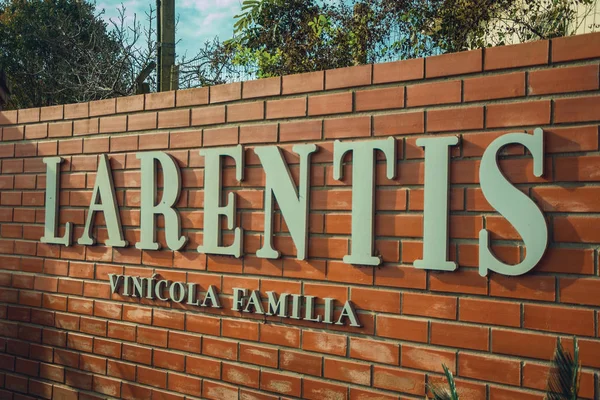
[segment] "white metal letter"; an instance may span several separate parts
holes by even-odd
[[[236,199],[234,193],[229,193],[227,205],[221,206],[222,178],[222,160],[225,155],[233,158],[236,164],[236,180],[243,181],[244,162],[242,145],[234,147],[202,149],[199,154],[205,157],[204,188],[204,221],[203,244],[198,247],[198,252],[207,254],[230,255],[240,258],[242,254],[243,242],[242,228],[236,227],[234,231],[234,241],[232,245],[225,247],[221,246],[221,238],[220,215],[226,216],[228,229],[233,229],[235,223],[236,209]]]
[[[449,183],[449,147],[458,144],[458,136],[438,137],[416,139],[416,145],[425,148],[424,210],[423,259],[414,261],[415,268],[434,270],[453,271],[457,268],[456,262],[448,261],[448,211],[449,193],[448,189]]]
[[[482,229],[479,234],[479,274],[485,277],[490,270],[506,275],[513,276],[522,275],[535,267],[542,257],[547,247],[548,239],[548,229],[543,213],[530,198],[510,183],[502,173],[497,164],[497,155],[502,147],[514,143],[521,144],[529,150],[533,158],[533,172],[536,177],[543,175],[544,156],[543,129],[536,128],[533,135],[521,133],[512,133],[501,136],[491,143],[484,153],[480,167],[480,182],[483,193],[489,204],[513,225],[523,240],[527,249],[525,259],[517,265],[512,266],[499,261],[492,253],[489,248],[489,234],[486,229]]]
[[[137,153],[136,157],[141,160],[141,190],[140,241],[134,246],[139,249],[150,250],[158,250],[160,246],[156,239],[156,215],[163,214],[165,223],[165,233],[167,245],[171,250],[177,251],[185,245],[187,238],[181,235],[181,225],[179,213],[173,208],[179,198],[181,186],[181,177],[179,167],[171,156],[162,152],[148,152],[144,153]],[[157,194],[157,164],[160,164],[163,174],[163,191],[161,201],[157,204]]]
[[[272,218],[274,210],[274,203],[273,198],[275,197],[288,227],[291,236],[297,250],[297,259],[305,260],[307,251],[306,245],[308,232],[308,214],[310,187],[310,155],[318,149],[313,143],[303,145],[295,145],[292,150],[300,156],[300,169],[299,192],[296,188],[288,167],[284,160],[281,150],[276,146],[257,147],[253,150],[259,158],[266,175],[264,225],[264,238],[263,247],[257,251],[257,257],[275,259],[280,257],[280,252],[273,249],[272,237],[273,225]]]
[[[352,174],[353,178],[352,191],[352,230],[351,236],[352,240],[350,254],[344,257],[343,261],[348,264],[371,265],[375,266],[381,264],[381,258],[373,255],[374,205],[375,173],[375,150],[381,150],[386,155],[386,174],[388,179],[393,179],[396,175],[396,140],[392,137],[383,140],[354,142],[343,143],[335,140],[334,147],[333,179],[341,180],[343,173],[343,158],[347,152],[352,151],[353,159]]]
[[[91,237],[91,232],[93,220],[96,212],[102,212],[105,219],[108,235],[105,245],[115,247],[124,247],[128,246],[128,242],[124,240],[118,205],[116,199],[111,169],[106,154],[101,154],[100,158],[90,205],[88,209],[86,222],[82,236],[78,239],[78,244],[83,245],[91,245],[95,244],[95,239]]]
[[[45,206],[45,216],[44,235],[39,241],[43,243],[54,244],[61,244],[66,246],[70,246],[72,241],[72,222],[67,222],[65,226],[65,234],[61,237],[57,237],[58,225],[59,200],[60,182],[60,165],[63,161],[63,157],[47,157],[42,160],[46,165],[46,183]]]

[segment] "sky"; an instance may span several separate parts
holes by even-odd
[[[180,40],[177,47],[177,54],[182,55],[187,51],[188,58],[194,56],[197,50],[205,41],[211,40],[217,35],[222,41],[232,37],[234,21],[234,16],[240,12],[241,6],[241,0],[175,0],[176,14],[179,18],[175,39]],[[126,16],[131,24],[135,13],[140,21],[140,17],[147,25],[146,14],[150,5],[156,9],[156,0],[97,0],[97,10],[105,10],[104,18],[107,22],[111,17],[114,21],[118,15],[117,9],[123,4],[126,9]]]

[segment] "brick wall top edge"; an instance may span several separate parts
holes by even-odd
[[[600,32],[592,33],[519,44],[481,49],[416,59],[411,65],[407,64],[412,60],[402,60],[391,62],[334,69],[309,73],[231,83],[202,88],[180,90],[174,92],[153,93],[122,98],[26,109],[0,111],[0,126],[32,123],[42,121],[53,121],[65,119],[75,119],[146,110],[154,110],[215,104],[223,104],[244,99],[252,99],[336,89],[384,83],[397,83],[420,79],[432,79],[444,76],[472,74],[482,72],[478,64],[483,58],[483,72],[490,70],[504,70],[522,66],[529,66],[537,64],[558,63],[596,58],[600,57]],[[394,63],[411,70],[388,79],[378,78],[377,66],[393,67]],[[493,67],[486,66],[486,59],[491,61],[492,53],[501,55],[505,52],[510,53],[510,62]],[[286,81],[295,77],[305,78],[311,82],[303,81],[306,88],[302,90],[286,89]],[[529,49],[540,47],[548,49],[548,61],[541,62],[542,53],[533,62]],[[323,79],[324,75],[340,77],[341,81],[334,84],[326,84],[327,79]],[[469,61],[470,65],[454,66],[454,62]],[[447,71],[437,65],[441,62],[448,62]],[[431,70],[432,64],[427,65],[428,60],[436,63],[435,72]],[[352,80],[347,82],[341,82],[346,77]],[[548,47],[541,45],[545,42],[549,43]],[[522,62],[516,59],[523,56]],[[416,60],[425,60],[420,64]]]

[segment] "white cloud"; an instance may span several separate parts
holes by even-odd
[[[241,0],[176,0],[176,14],[179,18],[179,23],[177,29],[177,40],[180,40],[177,51],[178,54],[195,54],[201,44],[218,36],[222,41],[231,37],[233,32],[234,16],[240,12],[241,6]],[[155,9],[156,3],[152,0],[102,0],[97,3],[97,11],[105,9],[104,20],[110,23],[110,19],[116,21],[118,17],[118,8],[123,4],[126,9],[126,23],[132,24],[134,14],[137,14],[137,20],[147,26],[146,12],[151,4]]]

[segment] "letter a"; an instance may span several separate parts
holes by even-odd
[[[83,233],[77,243],[81,245],[92,245],[96,242],[91,236],[91,231],[92,225],[96,212],[102,212],[105,218],[108,235],[105,245],[115,247],[125,247],[129,244],[124,240],[117,201],[115,195],[112,173],[107,156],[102,153],[100,160],[96,176],[95,183]]]

